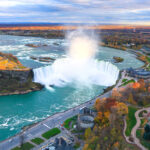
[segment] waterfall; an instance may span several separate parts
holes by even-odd
[[[49,86],[53,86],[53,85],[61,87],[67,85],[65,84],[74,83],[79,83],[85,85],[94,84],[102,86],[110,86],[115,84],[117,79],[118,79],[119,71],[117,67],[112,64],[108,62],[100,61],[94,61],[89,63],[89,62],[83,65],[77,66],[73,63],[68,60],[57,60],[52,66],[48,66],[39,68],[33,70],[34,74],[34,82],[40,83],[48,87]]]
[[[42,84],[49,88],[51,86],[59,86],[59,87],[74,83],[77,84],[86,85],[88,86],[94,84],[104,86],[110,86],[115,84],[119,74],[119,69],[114,65],[109,62],[99,61],[96,60],[95,57],[98,47],[98,45],[95,39],[91,36],[84,33],[83,31],[79,30],[80,31],[75,31],[70,34],[69,33],[68,40],[70,45],[69,50],[67,53],[67,57],[62,59],[58,59],[50,66],[43,67],[36,69],[33,70],[34,74],[34,82],[37,82]]]

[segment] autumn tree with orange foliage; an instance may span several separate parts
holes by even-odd
[[[107,98],[105,103],[104,106],[105,110],[109,110],[109,112],[112,107],[117,105],[117,103],[116,99],[112,98]]]
[[[148,88],[148,92],[150,93],[150,85]]]
[[[136,102],[133,98],[133,96],[131,92],[129,95],[128,102],[134,105],[138,104]]]
[[[140,83],[138,82],[136,82],[132,84],[132,88],[135,89],[141,88],[140,87]]]
[[[140,91],[145,92],[146,90],[145,84],[146,86],[144,79],[139,79],[138,82],[140,85],[140,89],[139,87]]]
[[[83,150],[106,150],[127,149],[125,148],[129,149],[128,145],[122,135],[123,129],[123,117],[121,116],[128,114],[128,109],[127,105],[122,102],[119,102],[115,99],[111,97],[112,98],[106,98],[105,100],[99,99],[97,99],[94,106],[97,111],[97,115],[95,118],[95,123],[93,129],[86,129],[85,136],[86,137],[85,144],[83,148]],[[130,144],[130,148],[133,150],[136,150],[133,145],[132,147]]]
[[[119,100],[120,99],[122,95],[121,94],[118,90],[117,88],[113,88],[112,93],[112,98],[117,99],[115,100]]]
[[[128,108],[126,104],[121,102],[122,103],[117,103],[117,106],[116,106],[118,114],[119,115],[121,116],[129,114],[128,113]]]

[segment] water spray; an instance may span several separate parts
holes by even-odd
[[[55,86],[62,87],[67,85],[68,84],[73,84],[73,83],[82,85],[87,86],[95,84],[95,85],[106,86],[111,86],[115,84],[119,74],[119,69],[114,65],[109,62],[99,61],[95,59],[96,53],[98,50],[98,43],[96,39],[97,38],[94,38],[92,34],[87,33],[81,30],[76,30],[67,35],[67,39],[69,42],[69,49],[65,52],[67,53],[67,57],[62,59],[57,59],[51,66],[41,67],[43,68],[34,69],[34,82],[38,82],[47,87],[52,85]]]

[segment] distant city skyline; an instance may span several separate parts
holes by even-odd
[[[146,25],[150,25],[150,1],[148,0],[124,0],[126,1],[118,0],[35,0],[0,0],[0,23],[19,22],[31,22],[36,23],[40,22],[51,23],[84,23],[107,24],[129,24]]]

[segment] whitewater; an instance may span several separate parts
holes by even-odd
[[[98,43],[96,39],[93,35],[88,33],[88,34],[81,30],[77,30],[72,32],[67,35],[67,39],[69,42],[69,48],[66,52],[67,57],[65,58],[58,59],[50,66],[43,67],[35,69],[33,69],[34,75],[34,80],[32,81],[39,83],[43,85],[47,88],[50,88],[54,86],[61,87],[68,85],[73,83],[77,85],[78,84],[85,86],[95,85],[106,86],[110,86],[115,84],[119,74],[119,69],[114,65],[109,62],[101,61],[96,60],[95,57],[98,50]]]

